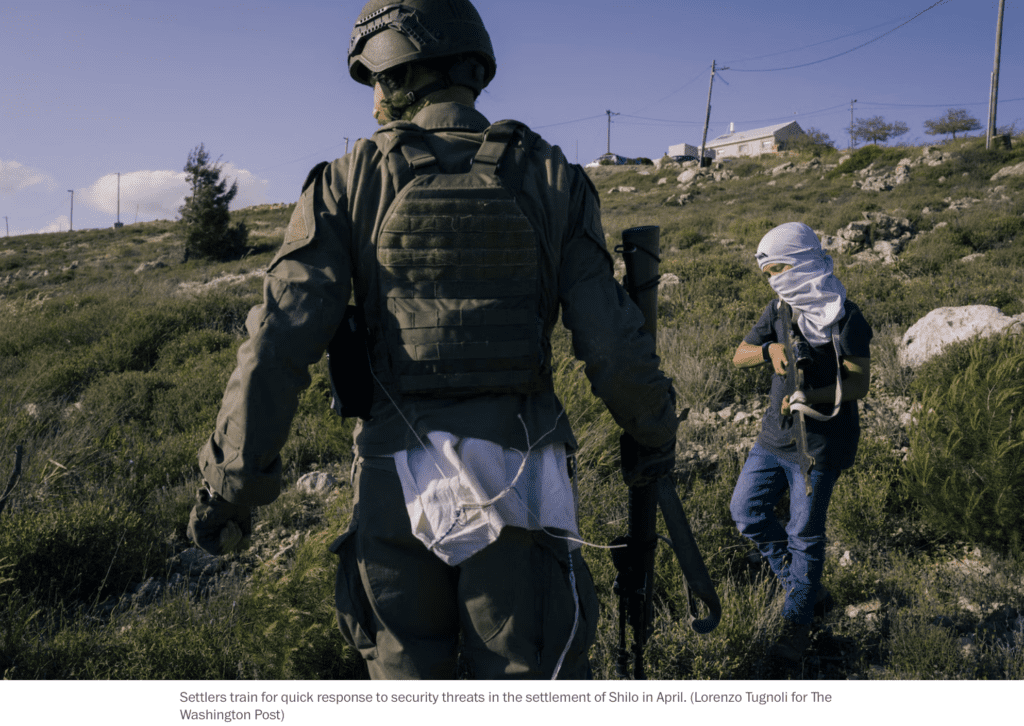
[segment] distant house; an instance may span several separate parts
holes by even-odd
[[[715,151],[718,159],[731,157],[756,156],[767,153],[774,153],[785,148],[785,143],[788,139],[804,133],[798,123],[794,121],[784,124],[780,124],[746,131],[734,132],[734,125],[730,123],[730,132],[714,139],[707,144],[707,148]]]
[[[692,157],[695,161],[699,156],[699,147],[684,143],[668,147],[667,155],[670,157]],[[715,153],[711,148],[705,148],[705,158],[715,158]]]

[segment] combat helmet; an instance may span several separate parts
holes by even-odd
[[[411,62],[435,61],[439,59],[452,59],[446,68],[449,82],[467,86],[477,95],[494,78],[496,63],[490,39],[478,12],[469,0],[371,0],[364,7],[353,29],[348,54],[350,75],[356,82],[373,87],[387,71]]]

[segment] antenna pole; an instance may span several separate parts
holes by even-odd
[[[854,145],[854,140],[853,136],[854,132],[853,125],[854,127],[854,105],[857,101],[857,99],[851,99],[851,122],[849,132],[850,130],[850,148],[852,149]]]
[[[1005,0],[1000,0],[998,15],[995,50],[994,65],[991,79],[991,83],[988,124],[986,138],[986,149],[990,149],[992,138],[996,131],[996,114],[1001,46],[1001,40]]]
[[[713,60],[710,79],[705,122],[703,130],[702,141],[700,149],[698,163],[700,168],[704,166],[704,157],[710,116],[712,91],[716,68],[716,61]],[[718,70],[728,70],[727,67]]]

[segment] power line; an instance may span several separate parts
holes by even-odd
[[[647,117],[643,117],[626,114],[619,114],[624,118],[636,119],[643,121],[658,122],[668,124],[699,125],[700,121],[690,121],[663,119],[659,119]]]
[[[939,0],[904,22],[889,31],[855,47],[837,54],[811,62],[786,67],[765,69],[744,69],[732,68],[731,70],[738,72],[770,72],[795,69],[817,64],[840,57],[860,49],[883,38],[908,24],[930,10],[949,1],[950,0]]]
[[[292,160],[253,170],[252,173],[261,173],[265,171],[274,169],[300,161],[315,157],[322,157],[323,154],[344,144],[338,143],[321,151],[312,153]],[[345,143],[347,146],[347,138]]]
[[[866,32],[890,25],[894,20],[883,23],[842,35],[807,45],[776,52],[753,57],[727,61],[729,63],[742,63],[782,55],[812,48]]]
[[[696,75],[684,84],[663,97],[635,110],[638,112],[657,104],[665,100],[683,90],[696,81],[704,76],[704,75],[708,70],[707,66]]]
[[[605,113],[578,119],[536,126],[529,127],[534,130],[542,128],[547,128],[581,122],[598,118],[605,116]]]

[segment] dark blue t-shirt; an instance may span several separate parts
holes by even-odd
[[[857,401],[844,401],[834,418],[823,422],[805,417],[809,453],[814,456],[814,469],[844,469],[852,466],[856,454],[860,431]],[[789,461],[799,462],[795,437],[795,417],[780,415],[781,403],[786,394],[786,378],[773,373],[769,405],[762,422],[758,443],[770,452]],[[844,305],[845,315],[839,322],[839,357],[870,357],[869,346],[873,333],[857,305],[847,300]],[[804,389],[828,387],[836,383],[837,360],[833,344],[830,342],[820,346],[810,346],[812,362],[804,369]],[[773,300],[766,308],[758,322],[743,340],[750,344],[760,346],[767,342],[776,343],[785,342],[778,300]],[[814,409],[826,415],[833,411],[834,401],[824,404],[814,405]]]

